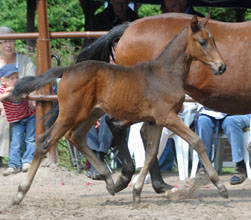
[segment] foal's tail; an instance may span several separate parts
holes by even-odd
[[[114,46],[118,41],[130,24],[129,22],[124,23],[124,24],[116,26],[110,30],[107,34],[99,38],[93,42],[93,43],[86,47],[82,49],[80,53],[77,57],[76,59],[76,63],[87,60],[94,60],[108,62],[110,61],[110,57],[111,55],[114,61],[114,59],[112,51],[112,49]]]
[[[54,80],[62,75],[65,68],[61,67],[56,67],[51,69],[50,69],[46,72],[37,76],[30,76],[24,77],[18,81],[18,82],[15,86],[13,91],[12,92],[12,96],[19,98],[21,98],[22,95],[31,93],[32,92],[39,89],[48,84]]]
[[[114,47],[114,44],[118,41],[130,24],[131,23],[127,22],[125,23],[117,26],[113,28],[105,35],[99,38],[93,42],[93,43],[86,47],[82,49],[82,50],[79,54],[76,59],[76,63],[88,60],[94,60],[108,62],[110,61],[110,56],[112,56],[114,60],[112,51],[112,47]],[[57,101],[49,112],[50,117],[46,123],[46,127],[49,128],[53,125],[56,120],[58,116],[59,110],[58,102]]]

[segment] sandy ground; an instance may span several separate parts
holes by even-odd
[[[251,180],[246,180],[243,184],[236,186],[231,186],[228,182],[230,175],[225,175],[221,177],[229,191],[230,199],[224,199],[219,196],[215,187],[210,183],[206,185],[198,187],[189,199],[180,199],[168,200],[164,194],[156,194],[151,187],[151,184],[145,184],[142,194],[142,204],[133,205],[132,200],[132,185],[114,196],[109,195],[105,188],[105,183],[102,181],[94,181],[89,179],[83,174],[78,174],[63,169],[54,164],[49,167],[40,167],[30,190],[21,204],[17,206],[10,206],[11,199],[17,190],[17,185],[25,178],[26,174],[22,173],[6,177],[2,177],[3,167],[0,171],[0,219],[9,220],[16,220],[18,219],[31,220],[65,219],[64,220],[78,219],[97,220],[101,219],[108,220],[122,220],[126,219],[145,220],[176,219],[203,219],[218,219],[222,220],[227,219],[237,219],[242,220],[247,219],[251,220]],[[177,174],[165,174],[163,179],[170,184],[176,185],[180,188],[185,187],[190,180],[184,181],[179,181]],[[116,179],[117,172],[114,176]]]

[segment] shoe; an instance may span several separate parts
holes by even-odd
[[[202,168],[199,168],[198,173],[200,176],[204,176],[206,173],[206,171],[204,167],[200,167]]]
[[[30,166],[30,164],[28,163],[23,163],[22,166],[22,172],[27,172],[29,170]]]
[[[101,175],[97,172],[95,168],[91,165],[91,168],[87,171],[86,175],[88,175],[86,176],[94,180],[102,180],[102,179]]]
[[[231,177],[230,182],[231,185],[235,185],[240,184],[244,182],[247,176],[246,175],[246,169],[241,167],[236,167],[235,172],[235,174]]]
[[[16,167],[9,167],[3,172],[3,176],[7,176],[13,174],[17,174],[15,173],[21,172],[21,169]]]

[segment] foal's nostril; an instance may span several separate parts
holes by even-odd
[[[221,64],[219,68],[219,73],[221,73],[221,74],[225,72],[226,68],[226,65],[225,64]]]

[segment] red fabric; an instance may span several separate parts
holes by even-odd
[[[35,109],[29,104],[29,101],[19,102],[13,102],[2,100],[3,105],[5,110],[7,119],[9,123],[11,123],[19,121],[30,116],[35,113]],[[1,85],[0,88],[0,94],[3,94],[5,90],[5,87]]]

